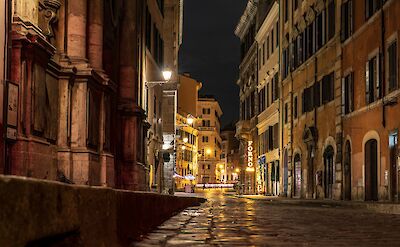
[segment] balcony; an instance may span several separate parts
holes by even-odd
[[[248,139],[248,138],[250,134],[250,120],[242,120],[238,122],[237,121],[236,128],[236,137],[239,139]]]

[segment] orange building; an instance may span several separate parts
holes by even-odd
[[[400,1],[395,0],[381,1],[376,0],[370,1],[362,1],[350,0],[344,2],[342,6],[342,40],[343,53],[342,68],[342,102],[343,126],[344,198],[354,200],[388,200],[397,201],[399,190],[399,171],[398,130],[400,126],[400,107],[398,103],[400,95],[399,82],[398,44],[400,25]]]

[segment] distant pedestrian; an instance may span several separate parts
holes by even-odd
[[[206,187],[204,183],[203,185],[203,189],[204,191]]]

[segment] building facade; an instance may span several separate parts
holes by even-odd
[[[193,186],[197,183],[198,171],[198,143],[199,131],[195,127],[195,122],[197,118],[197,111],[198,93],[202,86],[201,82],[196,81],[195,79],[191,78],[189,74],[184,74],[179,76],[178,103],[178,112],[176,121],[177,129],[176,143],[177,145],[177,154],[175,174],[175,184],[177,190],[184,190],[186,186]]]
[[[197,106],[197,114],[198,118],[195,124],[195,128],[199,130],[198,150],[199,150],[197,183],[203,184],[208,183],[214,184],[219,182],[219,176],[217,179],[217,168],[220,163],[221,148],[222,140],[220,134],[221,125],[220,120],[222,113],[222,111],[218,102],[213,96],[203,96],[198,99]]]
[[[146,88],[150,80],[159,80],[164,66],[169,66],[173,71],[177,71],[176,52],[179,32],[174,32],[167,23],[180,23],[180,2],[148,0],[134,1],[102,0],[53,0],[27,1],[13,0],[12,47],[12,59],[10,80],[14,83],[10,94],[18,103],[17,111],[7,120],[14,128],[15,137],[7,145],[6,162],[11,174],[88,185],[107,186],[133,190],[149,190],[149,185],[154,183],[150,179],[150,172],[162,163],[159,150],[162,139],[161,120],[161,108],[163,96],[161,87]],[[146,148],[148,143],[152,151]]]
[[[236,127],[232,124],[231,124],[224,127],[221,131],[222,144],[221,157],[221,161],[222,167],[220,173],[220,178],[221,183],[232,184],[237,184],[239,179],[240,170],[239,159],[239,140],[237,140],[235,136],[236,132]]]
[[[330,1],[283,1],[280,7],[281,47],[280,51],[281,59],[282,113],[281,120],[284,124],[282,152],[283,176],[283,184],[288,184],[287,193],[291,197],[341,199],[342,167],[341,162],[342,138],[340,94],[341,82],[341,65],[340,18],[340,1]]]
[[[258,80],[257,84],[258,102],[258,119],[257,123],[258,135],[258,160],[256,168],[256,185],[257,193],[263,194],[276,195],[280,195],[280,144],[281,136],[280,134],[282,130],[280,122],[280,108],[279,61],[279,6],[278,2],[274,2],[271,7],[256,36],[256,40],[258,49]]]
[[[258,93],[258,46],[255,38],[266,16],[274,1],[270,0],[250,0],[247,5],[245,10],[235,30],[235,35],[241,40],[241,62],[239,68],[239,77],[237,84],[240,88],[240,119],[237,123],[237,128],[236,135],[240,142],[240,163],[242,166],[240,170],[240,182],[243,187],[245,193],[252,194],[257,192],[258,187],[256,181],[256,171],[258,152],[258,128],[257,130],[259,108]]]
[[[347,200],[363,200],[398,201],[399,195],[399,172],[398,131],[400,123],[398,116],[400,109],[398,104],[399,96],[399,90],[398,35],[400,27],[399,15],[400,11],[400,1],[357,1],[351,0],[342,2],[342,34],[341,38],[343,51],[342,70],[342,83],[343,147],[343,198]]]

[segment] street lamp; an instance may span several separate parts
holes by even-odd
[[[162,73],[165,81],[169,81],[172,77],[172,71],[168,70],[164,70]]]
[[[186,143],[188,142],[188,138],[186,136],[184,139],[183,137],[183,142]]]

